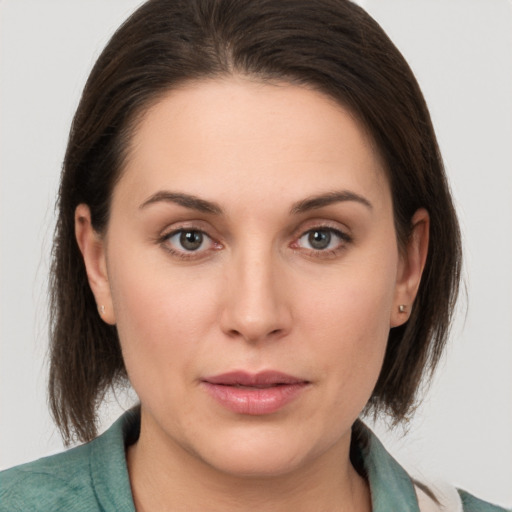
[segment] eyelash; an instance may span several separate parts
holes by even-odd
[[[182,260],[198,260],[205,256],[205,252],[218,250],[223,248],[222,244],[216,241],[203,230],[198,228],[190,227],[181,227],[164,234],[157,240],[163,248],[174,256]],[[336,256],[349,244],[353,241],[351,236],[341,230],[325,225],[318,225],[304,231],[294,240],[290,247],[296,251],[306,250],[309,256],[328,259]],[[192,233],[200,234],[204,239],[208,240],[213,247],[209,249],[204,249],[190,250],[173,248],[169,242],[174,236]],[[336,247],[329,249],[304,248],[299,245],[299,241],[304,238],[309,236],[315,232],[329,233],[330,237],[333,235],[340,240]]]
[[[351,236],[344,232],[336,228],[326,225],[319,225],[309,229],[302,233],[291,246],[293,249],[300,250],[305,248],[300,247],[299,242],[302,239],[309,236],[313,233],[328,233],[332,238],[333,234],[338,240],[338,242],[334,248],[328,249],[318,249],[312,248],[306,249],[311,257],[326,259],[333,258],[339,254],[342,251],[353,241]]]
[[[222,244],[218,243],[207,234],[204,230],[192,227],[180,227],[182,228],[175,229],[170,232],[164,234],[158,239],[159,244],[163,246],[163,248],[177,258],[184,260],[188,260],[199,259],[204,256],[205,250],[200,250],[202,249],[188,251],[185,249],[180,250],[173,248],[169,242],[173,237],[187,233],[196,233],[201,235],[204,239],[208,240],[210,244],[214,246],[212,250],[218,250],[222,248]]]

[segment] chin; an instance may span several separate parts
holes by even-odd
[[[271,478],[290,474],[301,467],[304,459],[296,452],[283,449],[278,450],[266,448],[267,449],[255,452],[248,450],[229,450],[229,454],[225,451],[217,456],[210,454],[210,460],[205,461],[216,470],[234,477],[250,479],[260,479]]]
[[[217,437],[214,441],[208,440],[204,445],[204,451],[197,444],[194,448],[195,454],[211,467],[223,473],[235,477],[259,479],[280,476],[292,473],[313,459],[328,447],[319,446],[308,436],[297,432],[293,432],[274,426],[260,427],[239,430]]]

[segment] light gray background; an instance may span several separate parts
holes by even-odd
[[[409,61],[426,95],[440,141],[463,229],[468,312],[459,314],[447,355],[432,388],[404,438],[400,431],[388,432],[383,424],[374,426],[385,443],[400,461],[423,475],[434,475],[467,489],[481,497],[506,506],[512,506],[512,80],[512,6],[508,0],[363,0],[359,2],[379,21]],[[141,2],[133,0],[0,0],[0,423],[0,467],[7,467],[63,449],[46,409],[46,285],[51,235],[54,220],[53,206],[69,125],[88,71],[115,28]],[[104,427],[120,413],[114,399],[104,410]]]

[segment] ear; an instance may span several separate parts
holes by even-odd
[[[115,320],[110,285],[108,277],[105,253],[105,246],[104,241],[96,231],[92,227],[90,210],[88,206],[84,204],[79,204],[75,211],[75,233],[76,239],[84,260],[89,284],[94,295],[98,306],[98,311],[102,319],[108,324],[115,325]]]
[[[428,252],[430,219],[428,212],[422,208],[416,211],[411,221],[412,225],[412,232],[405,248],[400,256],[395,291],[395,299],[393,309],[391,313],[390,326],[395,327],[403,324],[408,320],[420,283]]]

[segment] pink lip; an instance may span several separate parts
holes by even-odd
[[[308,381],[275,371],[266,371],[255,374],[248,373],[243,371],[235,371],[202,379],[202,384],[207,392],[218,402],[228,409],[239,414],[256,415],[264,415],[276,412],[296,398],[309,385]]]

